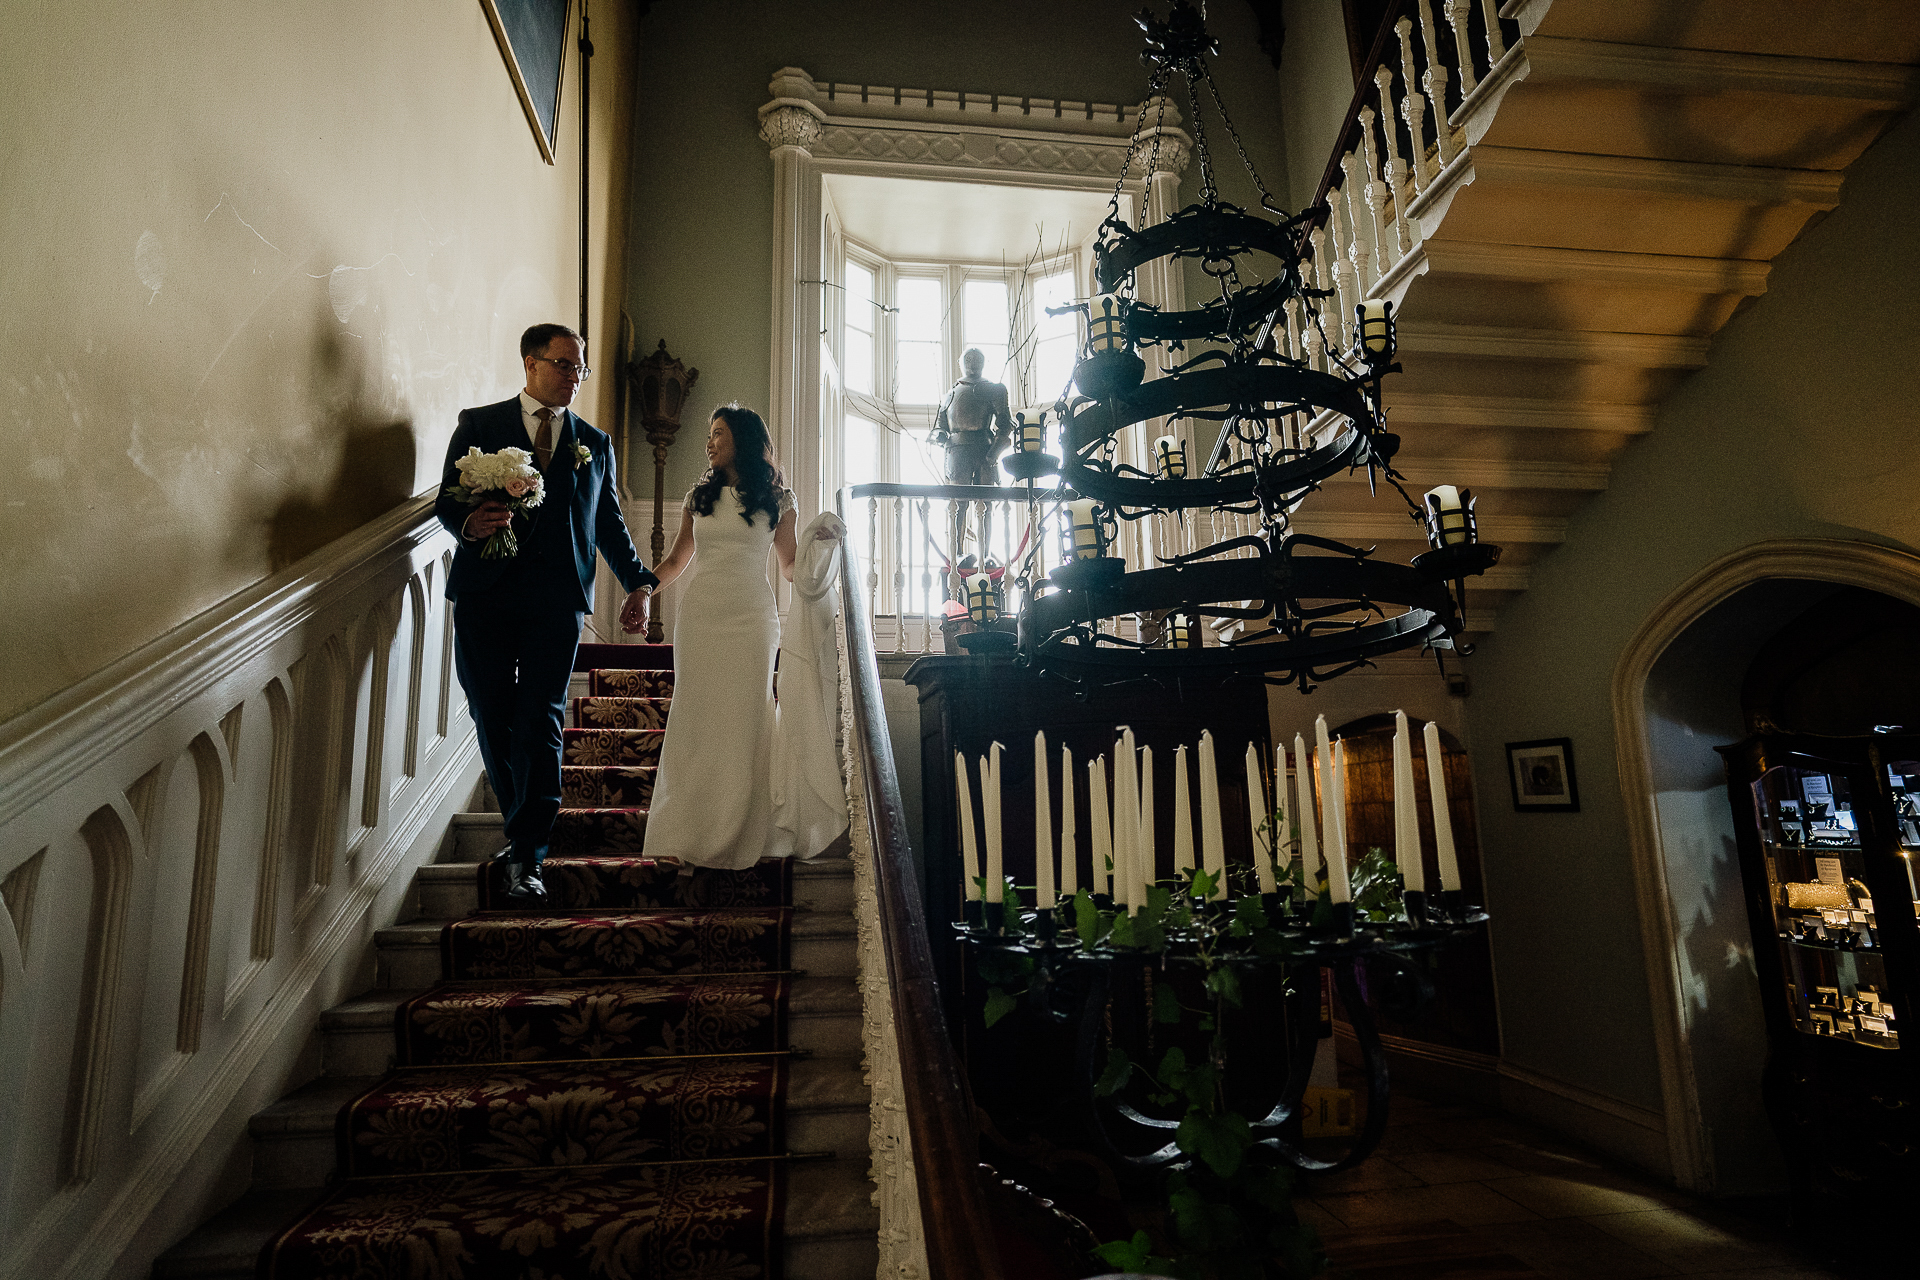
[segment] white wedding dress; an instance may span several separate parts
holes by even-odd
[[[832,719],[823,710],[837,695],[834,656],[816,651],[833,643],[829,542],[813,543],[812,532],[828,515],[810,525],[797,570],[787,655],[782,664],[782,707],[776,708],[772,690],[775,653],[781,643],[780,621],[767,570],[775,525],[762,510],[744,522],[737,490],[725,489],[709,515],[692,517],[695,552],[681,585],[673,632],[674,690],[644,837],[644,852],[704,867],[740,869],[766,857],[814,856],[846,828],[848,819]],[[782,513],[792,508],[791,495],[782,492]]]

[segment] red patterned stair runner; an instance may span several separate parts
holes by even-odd
[[[564,738],[564,802],[544,876],[551,901],[537,912],[502,909],[481,867],[479,911],[444,928],[441,984],[400,1004],[395,1017],[397,1070],[343,1108],[336,1125],[338,1179],[324,1200],[266,1245],[257,1268],[263,1280],[405,1280],[436,1275],[472,1280],[721,1276],[778,1280],[782,1259],[783,1161],[792,878],[790,862],[689,876],[638,855],[672,688],[670,664],[649,669],[594,670]]]

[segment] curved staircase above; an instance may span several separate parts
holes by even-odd
[[[1566,537],[1569,517],[1606,484],[1612,458],[1655,424],[1659,404],[1709,358],[1712,337],[1745,302],[1765,293],[1771,259],[1840,200],[1846,167],[1920,98],[1920,6],[1905,0],[1812,4],[1779,0],[1509,0],[1491,42],[1485,22],[1491,0],[1410,0],[1382,37],[1320,191],[1333,211],[1319,239],[1320,284],[1339,288],[1343,317],[1363,295],[1395,301],[1406,373],[1387,382],[1388,425],[1407,442],[1397,465],[1420,489],[1444,482],[1473,488],[1484,538],[1506,549],[1500,566],[1473,584],[1469,629],[1490,629],[1499,606],[1527,588],[1531,567]],[[1374,513],[1361,474],[1334,485],[1297,522],[1303,531],[1382,543],[1386,556],[1405,559],[1421,551],[1418,526]],[[1436,96],[1449,106],[1445,136],[1434,129]],[[1297,352],[1313,348],[1295,324],[1284,337]],[[1382,94],[1390,104],[1391,136],[1380,128]],[[1408,70],[1420,86],[1409,112]],[[1446,79],[1428,74],[1432,49]]]

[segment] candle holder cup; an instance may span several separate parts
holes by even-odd
[[[1415,929],[1424,929],[1430,923],[1429,896],[1424,890],[1406,890],[1403,895],[1408,925]]]
[[[982,928],[984,923],[984,903],[978,900],[968,900],[963,902],[963,911],[961,923],[962,927],[969,930]]]
[[[1476,908],[1469,904],[1463,890],[1459,889],[1443,890],[1440,896],[1440,905],[1443,918],[1449,922],[1463,922],[1468,919]]]
[[[1015,480],[1031,483],[1043,476],[1057,473],[1060,469],[1060,459],[1048,454],[1021,450],[1012,452],[1000,460],[1002,468]]]

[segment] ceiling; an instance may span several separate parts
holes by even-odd
[[[1037,257],[1052,257],[1088,239],[1106,216],[1110,193],[856,174],[825,174],[822,181],[846,235],[884,257],[896,260],[929,259],[1018,264]],[[1130,213],[1130,200],[1123,195],[1122,214]]]

